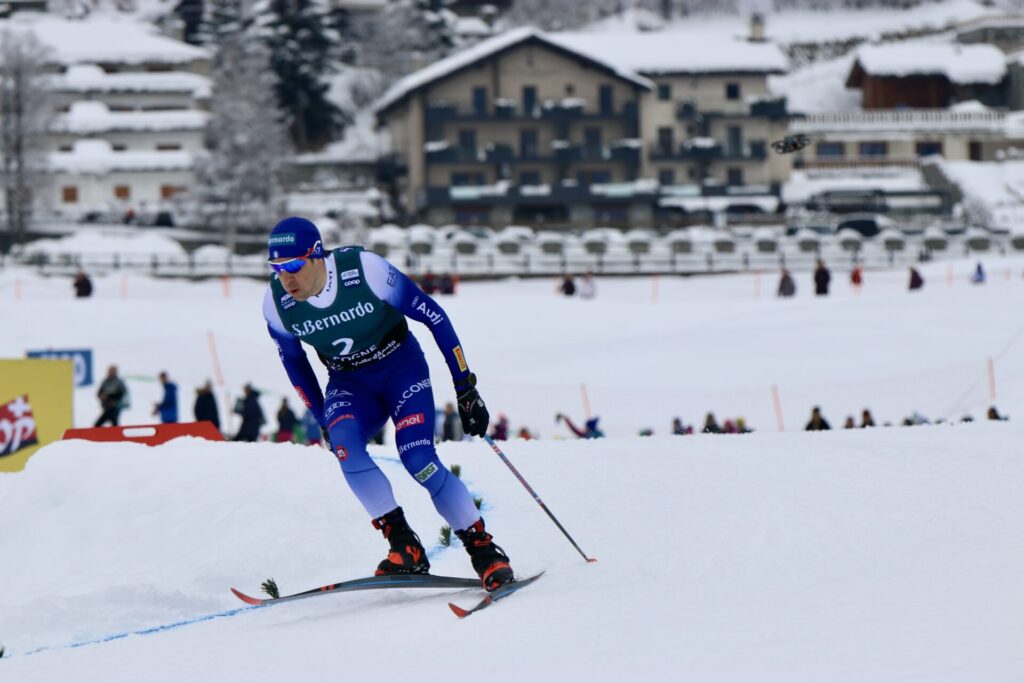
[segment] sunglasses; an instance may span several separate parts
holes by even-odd
[[[317,247],[316,243],[306,254],[283,262],[268,262],[273,271],[278,273],[285,272],[291,274],[297,273],[305,264],[309,257],[313,254]]]
[[[270,262],[269,264],[273,271],[279,273],[284,272],[294,274],[298,272],[305,264],[307,259],[303,257],[299,257],[284,262],[278,263]]]

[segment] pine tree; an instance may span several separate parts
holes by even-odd
[[[201,203],[212,225],[224,233],[225,246],[233,250],[240,227],[272,224],[283,208],[282,180],[288,158],[292,151],[288,137],[285,114],[278,109],[275,96],[276,76],[269,67],[270,52],[262,43],[243,33],[226,39],[219,47],[213,77],[212,115],[206,130],[207,155],[198,163],[197,174],[202,190]]]
[[[23,241],[30,219],[34,193],[40,196],[46,167],[45,138],[53,109],[45,69],[49,54],[33,33],[3,31],[0,35],[0,157],[2,161],[3,187],[5,203],[4,223],[10,233],[12,245]]]
[[[339,40],[336,32],[330,28],[330,21],[325,7],[316,0],[269,0],[261,18],[261,30],[271,53],[271,66],[277,77],[276,95],[280,108],[289,113],[291,138],[296,148],[301,151],[317,150],[329,141],[339,138],[345,126],[351,123],[351,116],[341,110],[327,98],[328,85],[326,79],[333,69],[332,56],[337,53]]]

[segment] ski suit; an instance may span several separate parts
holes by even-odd
[[[421,347],[408,328],[407,317],[427,325],[440,349],[456,383],[471,374],[455,331],[442,308],[404,274],[380,256],[355,246],[332,251],[324,260],[327,281],[322,291],[302,303],[289,296],[275,275],[262,303],[264,316],[287,373],[298,394],[328,432],[332,448],[348,484],[371,518],[378,518],[398,507],[389,481],[368,454],[366,444],[390,418],[394,423],[397,449],[403,466],[430,494],[435,507],[452,529],[461,530],[470,527],[480,516],[465,485],[440,462],[434,447],[434,402],[427,364]],[[301,344],[311,345],[329,371],[326,393],[322,392]]]

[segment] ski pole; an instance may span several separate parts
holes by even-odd
[[[484,434],[483,439],[487,442],[539,505],[571,543],[574,547],[588,563],[598,562],[596,558],[588,557],[548,508],[538,495],[526,481],[490,436]]]

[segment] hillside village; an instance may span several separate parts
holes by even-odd
[[[822,236],[852,230],[865,240],[887,230],[892,239],[975,237],[964,249],[1024,250],[1024,85],[1024,17],[992,3],[952,0],[897,10],[834,11],[827,23],[816,12],[749,13],[669,18],[636,7],[568,32],[509,25],[474,3],[449,3],[444,11],[454,36],[447,55],[389,79],[360,63],[338,65],[325,84],[327,95],[350,118],[337,138],[286,156],[285,193],[274,209],[305,214],[367,242],[409,248],[410,231],[395,239],[394,226],[461,226],[480,238],[514,229],[576,236],[599,229],[646,232],[653,238],[684,234],[808,236],[817,254]],[[46,47],[53,112],[45,136],[45,171],[34,191],[30,237],[60,236],[87,224],[177,228],[191,246],[225,241],[204,202],[196,164],[210,155],[210,123],[216,95],[213,51],[187,41],[183,10],[155,3],[119,7],[98,3],[88,12],[18,3],[0,24],[0,36],[31,33]],[[243,254],[262,238],[260,220],[233,227],[229,249]],[[341,3],[364,15],[383,12],[388,3]],[[807,146],[780,155],[771,143],[802,137]],[[13,248],[11,231],[0,230],[0,252]]]

